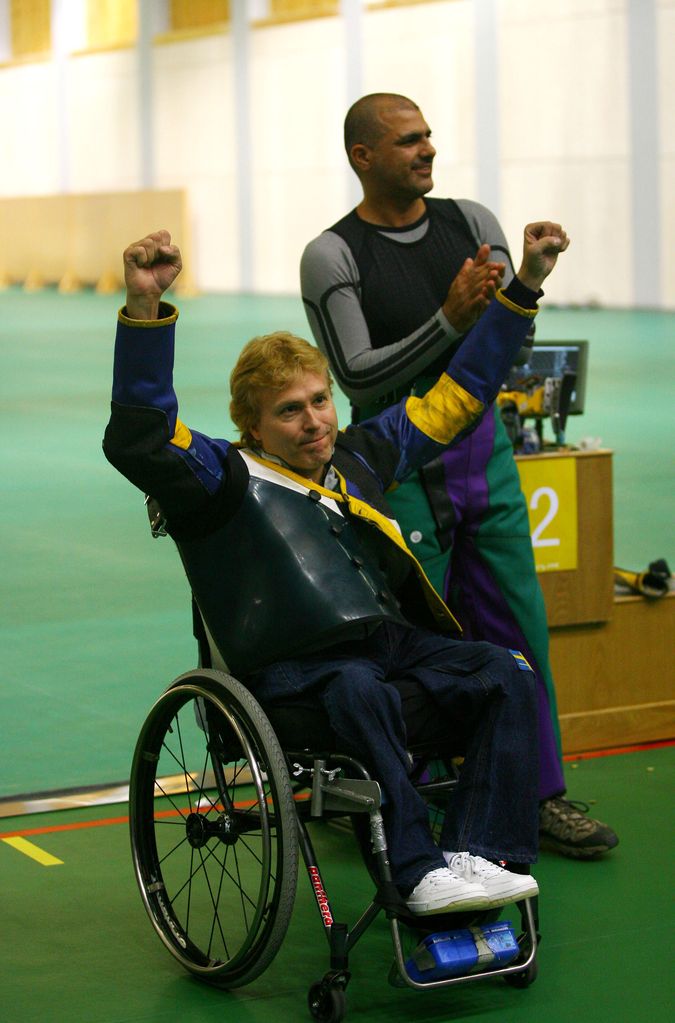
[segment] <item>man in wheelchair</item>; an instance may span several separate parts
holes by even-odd
[[[483,313],[435,386],[423,398],[409,397],[371,419],[339,432],[326,360],[316,348],[286,332],[253,339],[244,348],[231,375],[231,416],[242,437],[237,444],[193,431],[180,421],[172,380],[176,310],[161,299],[181,271],[181,254],[166,231],[155,232],[124,250],[127,303],[118,316],[112,410],[104,441],[104,453],[115,467],[160,505],[168,533],[175,539],[207,629],[228,665],[265,707],[299,694],[315,694],[344,750],[359,753],[381,785],[392,879],[411,912],[421,915],[493,907],[537,895],[536,880],[516,867],[536,860],[538,827],[536,703],[532,672],[521,653],[461,639],[458,626],[407,547],[386,503],[385,492],[474,427],[495,397],[535,315],[541,286],[569,242],[561,226],[544,221],[525,228],[522,268],[506,290],[499,290],[499,265],[477,262],[473,302]],[[431,834],[427,806],[412,785],[398,682],[414,680],[428,694],[447,735],[447,753],[464,753],[458,784],[437,845]]]

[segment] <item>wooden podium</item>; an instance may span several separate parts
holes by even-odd
[[[523,468],[537,464],[537,484],[542,488],[548,487],[556,494],[562,489],[558,482],[561,465],[571,460],[575,483],[576,527],[576,568],[537,571],[546,602],[549,625],[556,626],[606,621],[611,618],[613,601],[613,541],[612,452],[608,450],[585,452],[563,450],[531,456],[517,456],[516,460],[527,497]],[[530,509],[535,555],[537,555],[536,522]],[[551,522],[549,529],[555,530],[555,523]]]
[[[671,739],[675,734],[675,665],[673,655],[675,632],[675,593],[653,600],[640,596],[618,597],[614,600],[612,619],[604,624],[551,628],[550,659],[557,692],[563,751],[570,754],[591,750]]]
[[[675,634],[675,593],[652,601],[640,596],[615,597],[613,584],[612,451],[603,450],[595,452],[560,451],[516,458],[530,512],[535,559],[545,567],[538,574],[546,602],[550,631],[550,658],[556,688],[563,752],[568,754],[672,738],[675,734],[675,659],[673,653]],[[574,567],[551,567],[556,561],[536,544],[553,543],[556,532],[560,535],[556,558],[566,535],[562,518],[570,519],[567,558]],[[554,502],[561,527],[550,514]]]

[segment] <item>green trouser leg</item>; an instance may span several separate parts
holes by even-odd
[[[546,798],[564,791],[556,700],[548,654],[548,630],[545,607],[534,564],[527,510],[510,444],[498,414],[488,413],[476,430],[421,474],[416,474],[387,496],[407,541],[436,588],[443,594],[464,628],[467,639],[488,641],[524,652],[537,674],[540,711],[540,797]]]

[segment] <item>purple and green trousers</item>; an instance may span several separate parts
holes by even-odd
[[[432,584],[444,598],[462,626],[466,640],[485,641],[522,652],[535,672],[538,701],[539,735],[539,799],[545,799],[565,792],[555,692],[549,661],[549,638],[544,600],[536,574],[526,503],[521,488],[512,448],[497,408],[487,413],[477,429],[424,470],[412,476],[387,497],[412,552],[422,564]]]

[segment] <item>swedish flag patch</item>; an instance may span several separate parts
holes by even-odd
[[[516,650],[509,650],[509,652],[513,657],[517,664],[520,670],[529,671],[533,670],[531,666],[527,660],[521,652]]]

